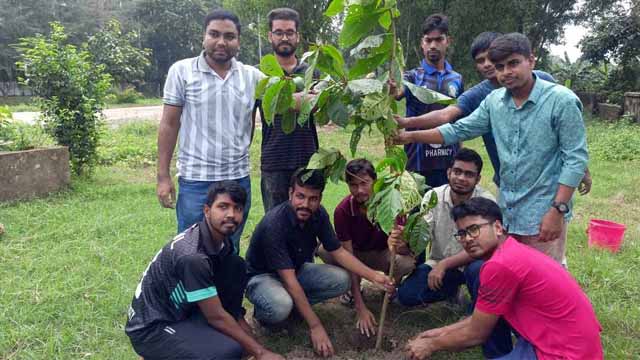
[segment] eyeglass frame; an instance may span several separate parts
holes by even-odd
[[[492,222],[488,222],[477,224],[473,224],[464,229],[459,230],[453,234],[454,238],[460,243],[461,243],[468,237],[475,239],[479,236],[482,227],[487,225],[491,225],[495,223],[495,221],[490,221]],[[472,234],[473,231],[477,234]]]
[[[278,39],[282,39],[286,36],[289,39],[291,39],[298,36],[299,35],[298,31],[290,31],[292,32],[286,31],[277,30],[275,31],[270,31],[271,35]]]

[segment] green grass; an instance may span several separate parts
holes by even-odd
[[[160,208],[155,195],[154,147],[156,128],[148,124],[134,124],[113,130],[105,140],[100,154],[125,154],[118,160],[97,168],[92,179],[75,178],[71,189],[44,199],[0,205],[0,220],[8,232],[0,238],[0,359],[134,359],[135,355],[123,331],[127,308],[142,272],[158,249],[173,236],[176,225],[174,211]],[[602,336],[607,360],[638,358],[640,319],[639,297],[640,237],[640,195],[636,189],[640,179],[640,161],[610,161],[597,156],[590,165],[595,185],[589,195],[576,198],[575,219],[570,223],[568,249],[570,270],[590,297],[603,328]],[[399,357],[399,349],[382,356],[357,348],[350,339],[354,329],[354,311],[330,302],[315,307],[339,351],[338,359],[386,359]],[[401,348],[409,337],[418,331],[456,321],[462,314],[440,304],[424,309],[404,309],[392,306],[388,319],[393,328],[387,333]],[[617,255],[588,247],[585,231],[589,218],[603,218],[627,224],[627,231],[622,249]],[[263,214],[259,188],[259,154],[260,134],[259,130],[251,150],[252,168],[252,208],[242,240],[242,252],[246,251],[251,232]],[[293,336],[260,337],[268,346],[288,354],[289,358],[313,358],[305,328],[301,324]],[[321,130],[320,135],[321,146],[345,148],[349,141],[349,132],[342,129]],[[375,161],[382,156],[382,142],[380,137],[364,135],[359,154]],[[324,194],[323,205],[331,211],[348,190],[344,184],[330,184]],[[465,145],[481,151],[486,163],[482,184],[493,192],[491,167],[481,142],[475,139]],[[477,359],[480,355],[476,348],[463,353],[437,354],[436,359]],[[590,145],[597,154],[603,144],[594,140],[592,134],[602,135],[593,123],[590,127]],[[373,292],[366,297],[372,311],[379,312],[380,294]],[[640,127],[624,128],[640,138]]]

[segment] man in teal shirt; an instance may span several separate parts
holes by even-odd
[[[491,45],[489,52],[490,60],[494,63],[499,81],[504,87],[493,91],[471,115],[452,124],[445,124],[435,129],[413,132],[400,132],[395,139],[396,143],[419,142],[451,144],[477,137],[489,132],[494,135],[500,160],[500,175],[501,181],[499,201],[509,233],[520,241],[538,249],[560,262],[564,258],[567,220],[571,217],[571,199],[585,172],[588,160],[585,129],[582,114],[582,106],[576,95],[565,87],[539,79],[532,73],[535,63],[529,40],[523,34],[511,33],[497,38]]]

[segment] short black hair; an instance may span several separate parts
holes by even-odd
[[[300,21],[300,17],[299,13],[295,10],[290,8],[282,7],[284,8],[277,8],[270,11],[267,16],[268,20],[269,28],[271,31],[273,24],[273,20],[285,20],[294,21],[296,29],[297,30],[299,26]]]
[[[326,185],[326,181],[322,171],[316,169],[310,170],[303,168],[298,168],[293,174],[290,181],[290,186],[292,189],[297,185],[303,187],[308,187],[317,190],[323,191]]]
[[[228,20],[233,22],[239,35],[241,34],[241,26],[239,18],[233,13],[227,10],[223,9],[215,9],[205,17],[204,24],[204,29],[205,33],[210,22],[216,20]]]
[[[455,161],[471,162],[476,165],[478,174],[480,174],[482,170],[483,164],[482,158],[477,152],[472,149],[468,148],[462,148],[456,154],[451,162],[449,168],[453,167]]]
[[[448,16],[441,14],[433,14],[426,18],[422,26],[422,31],[423,35],[425,35],[432,31],[437,30],[444,34],[448,34]]]
[[[471,216],[479,216],[491,222],[498,220],[502,223],[502,214],[498,205],[493,201],[489,199],[481,197],[474,197],[454,207],[451,211],[451,215],[454,221],[457,221],[463,218]]]
[[[225,181],[216,182],[211,185],[208,190],[206,204],[210,208],[215,201],[218,195],[224,194],[228,194],[231,199],[236,203],[244,207],[247,198],[247,194],[245,190],[237,181],[233,180],[223,180]]]
[[[496,62],[501,61],[513,54],[518,54],[527,57],[531,57],[531,44],[528,38],[524,34],[514,32],[500,36],[494,40],[489,48],[489,57],[492,62]]]
[[[347,183],[354,179],[357,175],[361,173],[365,173],[374,180],[377,180],[377,175],[372,163],[368,160],[363,158],[355,159],[348,162],[346,166],[345,175],[345,179]]]
[[[486,31],[488,32],[483,32],[476,36],[473,41],[471,45],[471,56],[474,60],[478,54],[488,50],[492,42],[497,38],[503,34],[498,32],[494,32]]]

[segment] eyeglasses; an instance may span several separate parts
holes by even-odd
[[[276,38],[281,39],[285,36],[288,38],[292,38],[296,36],[297,36],[297,32],[292,30],[285,31],[277,30],[270,33]]]
[[[471,225],[467,228],[458,230],[454,235],[455,239],[459,242],[460,242],[464,241],[467,236],[471,238],[476,238],[480,235],[480,231],[482,226],[489,225],[493,224],[493,222],[487,222],[485,223],[475,224]]]

